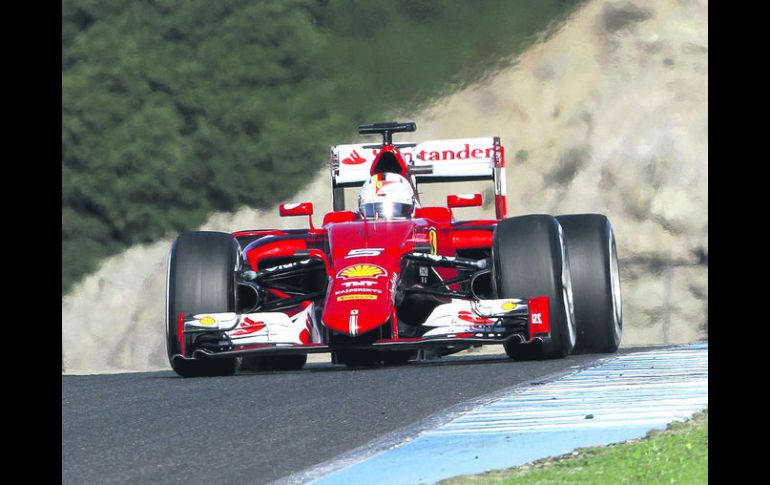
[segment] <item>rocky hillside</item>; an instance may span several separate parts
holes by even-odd
[[[621,263],[625,332],[623,345],[691,341],[706,336],[708,287],[708,6],[705,0],[593,0],[577,11],[563,27],[537,43],[508,68],[454,94],[422,112],[397,111],[392,118],[417,121],[417,139],[500,135],[507,150],[509,214],[598,212],[608,215],[615,229]],[[170,240],[136,247],[105,261],[98,272],[86,278],[62,302],[63,364],[67,372],[79,373],[166,368],[163,322],[165,269]],[[243,210],[233,214],[215,214],[203,228],[228,231],[254,227],[301,227],[303,220],[278,218],[275,211]],[[313,200],[319,213],[331,209],[327,173],[325,169],[295,200]]]

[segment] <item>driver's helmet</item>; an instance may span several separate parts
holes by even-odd
[[[362,216],[367,219],[403,219],[411,217],[416,204],[416,198],[414,189],[407,179],[397,173],[385,172],[374,175],[364,183],[359,195],[359,209]]]

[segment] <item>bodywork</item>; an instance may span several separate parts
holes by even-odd
[[[233,233],[241,248],[241,262],[235,274],[238,291],[236,312],[177,315],[181,354],[173,357],[181,359],[243,355],[274,355],[298,353],[333,352],[340,349],[413,350],[430,347],[442,355],[484,344],[501,344],[511,339],[523,342],[550,339],[547,296],[528,299],[496,298],[491,253],[495,227],[506,215],[504,150],[498,137],[474,138],[395,144],[390,139],[390,133],[414,130],[394,128],[378,145],[357,144],[332,146],[329,159],[335,210],[326,214],[320,227],[312,225],[312,203],[282,205],[282,215],[307,215],[310,221],[306,229],[256,229]],[[451,206],[418,207],[410,220],[369,221],[344,206],[343,189],[359,187],[377,171],[395,171],[409,178],[414,184],[490,180],[494,186],[494,218],[477,220],[456,220]],[[455,195],[454,204],[467,200],[478,206],[480,195]],[[396,124],[372,125],[370,133],[383,133]]]

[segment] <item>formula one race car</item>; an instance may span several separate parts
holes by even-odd
[[[359,125],[359,133],[382,135],[382,144],[333,145],[329,153],[334,210],[326,214],[320,227],[312,225],[313,203],[281,204],[280,216],[308,216],[308,229],[257,229],[227,233],[198,231],[180,234],[171,247],[167,276],[166,337],[170,365],[181,376],[231,375],[237,370],[289,370],[302,368],[309,353],[331,352],[333,362],[353,367],[402,364],[419,357],[448,355],[478,345],[501,344],[513,360],[560,358],[574,352],[614,352],[620,343],[622,324],[620,286],[614,234],[606,216],[594,214],[552,216],[540,214],[506,218],[505,153],[498,137],[438,140],[421,143],[392,143],[393,133],[416,131],[415,122],[393,122]],[[496,218],[484,220],[455,220],[453,209],[483,205],[481,194],[449,195],[446,206],[421,206],[417,190],[418,183],[493,180]],[[359,190],[357,210],[345,210],[344,188]]]

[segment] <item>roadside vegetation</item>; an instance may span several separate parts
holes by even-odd
[[[172,0],[160,2],[69,0],[62,3],[62,293],[66,293],[79,278],[97,268],[100,260],[133,244],[151,242],[169,234],[199,226],[212,211],[234,211],[241,206],[268,207],[299,190],[325,161],[328,144],[354,139],[356,123],[386,121],[390,112],[416,111],[434,99],[494,72],[579,5],[582,0],[485,0],[478,2],[433,0],[396,0],[369,2],[350,0],[301,0],[245,1]]]
[[[650,432],[644,439],[602,447],[579,449],[568,455],[539,461],[519,467],[472,476],[463,476],[441,481],[440,485],[493,485],[514,484],[518,485],[535,484],[541,485],[554,484],[708,484],[708,409],[687,421],[672,423],[666,430]]]

